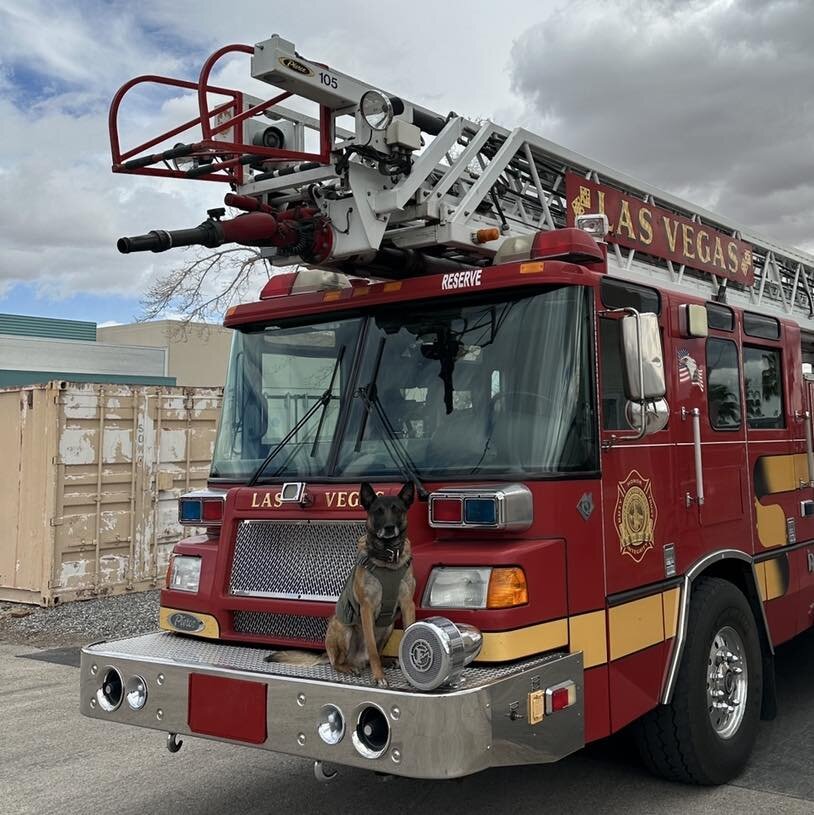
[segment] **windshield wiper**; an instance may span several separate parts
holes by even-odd
[[[419,499],[423,501],[427,500],[429,496],[408,453],[395,431],[376,392],[375,380],[367,386],[362,386],[355,395],[361,399],[365,407],[364,422],[372,410],[384,435],[382,439],[385,448],[404,477],[415,483]],[[392,446],[388,445],[388,438]]]
[[[270,452],[248,481],[246,486],[254,486],[269,464],[286,445],[321,407],[322,412],[311,454],[313,457],[323,422],[327,406],[333,398],[333,386],[346,348],[343,344],[336,359],[328,387],[314,404],[309,409],[294,425],[283,438]]]

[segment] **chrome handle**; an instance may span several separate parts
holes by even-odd
[[[696,484],[696,501],[699,506],[703,505],[705,500],[704,495],[703,472],[701,441],[700,416],[700,410],[694,407],[691,411],[693,436],[694,453]]]

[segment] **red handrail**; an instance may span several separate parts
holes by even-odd
[[[212,115],[208,107],[207,89],[210,75],[215,64],[225,55],[231,53],[245,53],[254,55],[254,48],[243,44],[231,44],[223,47],[214,52],[205,62],[199,75],[198,88],[199,110],[204,141],[212,140],[214,135],[221,132],[251,116],[263,111],[291,96],[292,92],[286,92],[240,113],[213,129],[209,123]],[[286,150],[282,149],[217,141],[218,146],[222,149],[246,152],[256,156],[285,160],[316,161],[323,164],[330,164],[330,153],[333,141],[331,131],[332,117],[330,108],[320,105],[320,153],[312,153]]]
[[[244,96],[242,92],[209,84],[209,78],[215,64],[225,55],[231,53],[254,54],[253,46],[234,44],[217,49],[204,63],[197,82],[158,75],[144,75],[133,78],[120,87],[114,96],[109,109],[108,124],[113,171],[165,177],[181,178],[190,177],[186,171],[153,166],[169,157],[160,154],[143,156],[133,167],[132,158],[169,139],[195,126],[200,126],[203,138],[188,145],[190,153],[184,153],[185,158],[220,156],[221,162],[212,163],[210,172],[193,177],[203,180],[242,183],[246,155],[266,160],[275,159],[281,161],[316,161],[323,164],[330,164],[330,154],[333,144],[333,114],[329,107],[320,104],[320,153],[313,153],[273,148],[244,143],[242,136],[242,122],[267,110],[293,95],[287,91],[242,111]],[[118,130],[119,109],[123,98],[134,86],[145,83],[151,83],[197,91],[199,115],[156,136],[122,153]],[[230,97],[227,101],[209,110],[209,93]],[[233,127],[233,142],[214,138]],[[213,118],[230,110],[233,114],[225,121],[213,125]]]
[[[148,82],[193,90],[198,90],[198,83],[190,81],[157,75],[141,75],[130,80],[120,87],[114,96],[109,110],[108,123],[112,157],[114,165],[119,164],[137,154],[199,123],[200,116],[191,120],[121,154],[118,132],[118,113],[121,102],[125,94],[136,85]],[[234,106],[237,99],[237,92],[211,85],[207,90],[214,93],[233,96],[232,101],[225,103],[212,111],[212,115],[216,115],[229,107]]]

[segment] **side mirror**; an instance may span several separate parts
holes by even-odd
[[[635,402],[649,401],[662,399],[666,394],[664,363],[657,315],[653,313],[643,313],[624,317],[621,322],[622,347],[625,372],[625,391],[627,398]]]

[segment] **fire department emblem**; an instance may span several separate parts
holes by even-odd
[[[633,469],[624,481],[618,484],[618,493],[615,511],[615,523],[619,536],[621,553],[630,556],[636,563],[640,563],[647,551],[654,547],[654,531],[657,519],[657,508],[653,497],[650,479],[643,478],[637,471]]]

